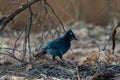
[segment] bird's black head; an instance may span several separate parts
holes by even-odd
[[[71,29],[69,30],[68,30],[64,36],[65,38],[71,41],[73,40],[77,40],[76,36],[75,35]]]

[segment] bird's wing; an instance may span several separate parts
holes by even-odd
[[[65,42],[62,38],[59,38],[55,40],[48,43],[48,46],[51,48],[56,49],[62,47]]]
[[[47,43],[45,47],[45,49],[47,49],[51,48],[53,42],[51,41]]]
[[[64,54],[69,48],[70,47],[69,42],[64,42],[66,41],[62,38],[59,38],[53,41],[48,42],[45,48],[51,50],[53,50],[55,52]]]

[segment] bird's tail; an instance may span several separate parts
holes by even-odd
[[[46,54],[48,53],[44,50],[46,49],[43,49],[43,50],[36,55],[35,56],[36,61],[37,60]]]

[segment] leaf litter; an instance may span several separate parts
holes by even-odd
[[[52,60],[50,55],[47,54],[38,60],[37,61],[33,59],[32,62],[19,62],[15,60],[9,56],[5,56],[4,58],[0,58],[1,61],[4,61],[2,62],[0,62],[0,79],[3,80],[7,79],[10,80],[38,80],[36,79],[45,80],[119,80],[120,78],[120,53],[119,47],[120,45],[119,40],[118,40],[114,38],[118,38],[114,36],[116,35],[115,33],[118,27],[113,30],[113,34],[112,32],[112,28],[108,26],[107,27],[95,26],[91,24],[86,24],[83,22],[76,22],[71,28],[73,29],[79,40],[77,42],[73,42],[72,45],[72,50],[69,50],[64,56],[64,62],[56,62]],[[10,44],[7,46],[12,46],[12,45],[9,40],[7,40],[9,37],[5,38],[3,38],[7,44]],[[111,32],[113,35],[110,41],[107,37],[111,35]],[[34,38],[33,43],[35,42],[37,44],[38,38]],[[32,46],[34,52],[35,47],[36,47],[34,43],[33,45],[35,46]],[[21,48],[21,47],[19,43],[18,47]],[[22,39],[18,42],[21,43]],[[10,61],[5,59],[9,59],[10,57]],[[14,36],[12,39],[15,40]],[[21,56],[20,54],[18,57]],[[115,44],[116,42],[117,44],[117,45]]]

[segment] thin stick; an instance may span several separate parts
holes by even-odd
[[[18,8],[20,9],[15,10],[12,14],[8,15],[4,20],[5,21],[2,21],[1,25],[0,32],[2,32],[6,26],[10,21],[14,19],[15,15],[16,16],[26,9],[31,5],[32,5],[37,2],[41,0],[32,0],[30,1],[29,2],[25,4],[20,7]]]

